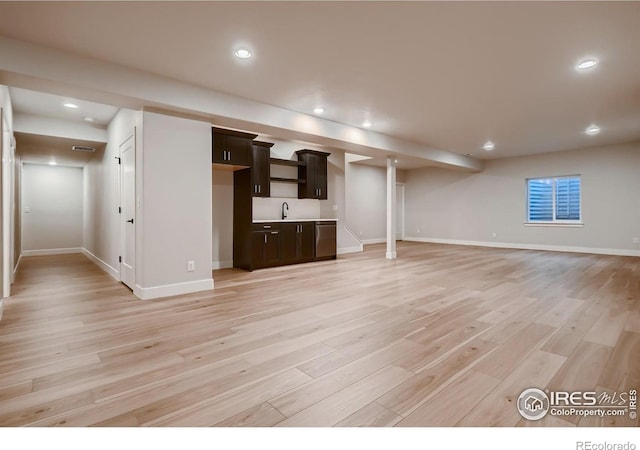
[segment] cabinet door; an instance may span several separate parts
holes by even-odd
[[[252,140],[247,137],[228,135],[217,132],[213,132],[213,156],[212,154],[213,163],[225,164],[249,167],[251,163]]]
[[[256,268],[265,267],[265,261],[264,250],[266,242],[266,233],[261,231],[254,231],[251,233],[252,237],[252,259],[251,263],[252,267]]]
[[[316,184],[316,162],[313,154],[306,153],[299,155],[299,160],[305,163],[305,165],[298,168],[298,177],[307,181],[298,185],[298,198],[303,199],[311,199],[316,198],[317,189]]]
[[[269,160],[270,152],[269,148],[262,147],[254,145],[252,151],[252,193],[253,197],[270,197],[270,165]]]
[[[280,231],[271,231],[269,232],[265,232],[266,240],[265,238],[264,256],[264,260],[266,265],[276,265],[281,262],[280,241]]]
[[[298,238],[298,256],[300,261],[310,261],[314,259],[315,247],[315,222],[302,222],[300,225],[300,232],[297,234]]]
[[[281,237],[280,235],[281,243],[281,256],[283,263],[292,263],[296,262],[298,258],[297,253],[297,241],[299,225],[298,223],[280,223]]]
[[[213,137],[212,162],[219,164],[229,164],[226,155],[226,151],[224,150],[223,139],[222,135],[215,133],[214,132]]]
[[[250,158],[252,147],[252,141],[246,138],[237,136],[224,136],[224,146],[226,151],[228,152],[230,164],[244,166],[251,166]]]
[[[299,167],[299,178],[306,178],[306,183],[299,185],[298,194],[298,198],[317,199],[327,199],[327,160],[328,154],[312,151],[303,150],[298,152],[298,156],[300,161],[304,162],[304,166]]]
[[[327,199],[327,158],[322,156],[317,156],[316,171],[316,177],[315,175],[317,193],[315,198],[322,199]]]

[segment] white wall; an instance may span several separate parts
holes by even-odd
[[[107,144],[104,151],[96,153],[84,169],[84,189],[83,244],[85,250],[95,262],[114,278],[119,280],[120,264],[117,258],[121,255],[120,240],[120,216],[117,211],[120,204],[119,167],[116,157],[119,157],[120,145],[134,132],[136,112],[129,110],[121,109],[112,120],[107,131]]]
[[[321,218],[321,203],[327,203],[323,200],[305,199],[298,199],[296,189],[296,198],[276,197],[278,198],[253,198],[253,216],[254,220],[281,220],[283,201],[289,205],[288,219],[314,219]],[[332,189],[328,187],[329,191]]]
[[[212,188],[211,151],[211,125],[203,122],[145,112],[142,118],[142,146],[137,148],[136,173],[137,195],[139,203],[136,215],[136,294],[143,298],[152,298],[214,288],[211,270],[212,254]],[[195,271],[187,272],[187,261],[195,261]]]
[[[345,157],[346,171],[346,207],[347,211],[346,218],[349,229],[361,240],[365,243],[386,242],[386,200],[387,196],[386,189],[386,167],[371,166],[357,163],[361,157],[347,153]],[[396,170],[396,182],[404,182],[406,173],[402,170]]]
[[[0,84],[0,107],[2,110],[2,114],[4,123],[4,127],[3,131],[13,134],[13,111],[9,91],[8,87]]]
[[[406,179],[406,234],[413,238],[430,240],[469,241],[494,245],[509,244],[531,248],[541,248],[545,246],[570,247],[577,250],[640,255],[640,245],[632,243],[632,238],[640,236],[640,143],[551,153],[540,155],[487,161],[483,172],[473,174],[430,168],[408,172]],[[526,205],[525,178],[564,175],[580,174],[582,182],[582,211],[584,224],[582,228],[524,226]]]
[[[378,240],[385,240],[386,232],[386,172],[384,168],[347,163],[346,180],[347,224],[357,237],[365,243]]]
[[[14,240],[13,244],[14,248],[13,270],[12,279],[14,278],[20,261],[22,249],[21,244],[22,209],[21,207],[22,203],[21,184],[23,168],[21,158],[17,154],[14,163],[14,172],[15,176],[14,181],[14,197],[13,201],[14,231]]]
[[[8,89],[5,85],[0,85],[0,153],[3,157],[8,148],[10,148],[13,129],[12,107]],[[4,278],[7,271],[4,261],[9,259],[9,251],[10,243],[4,241],[4,232],[2,225],[4,217],[0,218],[0,248],[2,252],[0,256],[0,319],[2,318],[4,303],[3,297],[8,296],[10,290],[9,281]],[[2,203],[4,195],[5,184],[2,179],[2,171],[0,171],[0,211],[4,211]]]
[[[22,186],[23,209],[22,220],[23,227],[22,246],[24,254],[36,254],[46,250],[67,249],[78,249],[82,247],[83,209],[83,168],[28,164],[24,164]]]
[[[212,170],[212,198],[213,218],[212,253],[212,269],[229,268],[233,266],[233,200],[234,196],[233,179],[233,171]]]

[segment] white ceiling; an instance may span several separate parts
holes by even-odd
[[[640,140],[640,7],[636,2],[133,2],[0,2],[0,33],[10,37],[73,52],[308,114],[318,103],[326,108],[325,118],[358,127],[365,118],[373,121],[373,130],[421,144],[482,158],[495,158]],[[601,63],[594,69],[581,74],[573,67],[583,57],[596,57]],[[247,45],[255,55],[250,61],[239,61],[231,54],[239,45]],[[582,132],[592,122],[603,128],[599,136],[590,137]],[[497,146],[493,152],[482,151],[481,145],[490,138]]]

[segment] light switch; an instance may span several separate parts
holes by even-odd
[[[30,213],[31,211],[30,207],[29,206],[25,206],[24,209],[24,213]]]

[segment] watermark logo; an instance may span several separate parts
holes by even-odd
[[[517,401],[517,408],[521,416],[530,421],[537,421],[549,414],[553,416],[597,416],[602,418],[606,416],[627,416],[632,420],[637,419],[637,391],[633,389],[621,392],[614,392],[574,391],[576,392],[543,390],[536,388],[528,388],[521,393]]]
[[[537,388],[529,388],[522,392],[518,398],[517,405],[518,410],[522,417],[528,420],[535,421],[539,420],[546,416],[549,411],[550,405],[549,398],[545,392]]]

